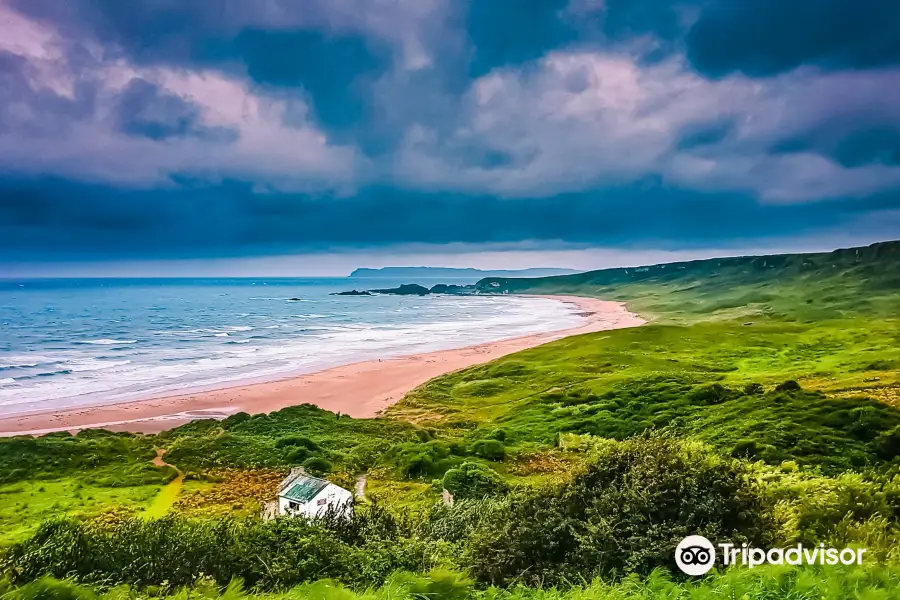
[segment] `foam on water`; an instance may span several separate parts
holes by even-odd
[[[25,282],[25,287],[0,285],[0,322],[8,324],[0,332],[0,415],[115,402],[219,387],[310,372],[350,362],[466,346],[494,340],[577,326],[584,320],[571,305],[547,299],[519,297],[378,296],[368,297],[329,296],[329,292],[352,287],[347,281],[287,280],[252,282],[245,280],[133,280],[115,281],[82,280],[60,283]],[[264,298],[251,294],[253,283],[279,293]]]

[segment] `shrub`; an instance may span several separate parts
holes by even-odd
[[[745,385],[742,390],[743,394],[748,395],[759,395],[764,393],[764,387],[759,383],[753,382]]]
[[[759,448],[755,440],[742,439],[737,442],[731,452],[731,456],[735,458],[754,458],[759,452]]]
[[[798,391],[803,390],[799,383],[793,380],[788,380],[778,385],[774,388],[776,392],[785,392]]]
[[[301,518],[281,518],[266,522],[254,519],[232,519],[198,520],[172,515],[159,519],[129,519],[109,528],[94,527],[76,519],[60,519],[44,523],[31,539],[9,548],[0,565],[16,585],[34,582],[36,594],[24,598],[54,598],[80,600],[89,596],[66,594],[67,583],[55,582],[40,584],[40,578],[47,575],[106,586],[125,583],[142,588],[158,586],[164,591],[194,583],[202,576],[210,577],[221,587],[238,578],[249,587],[264,589],[284,588],[319,579],[332,579],[357,588],[381,584],[393,572],[399,570],[426,570],[432,567],[431,554],[424,543],[412,538],[399,536],[403,526],[382,511],[357,510],[352,521],[335,517],[312,521]]]
[[[900,455],[900,424],[876,437],[875,442],[876,449],[879,455],[886,460],[892,460]]]
[[[252,418],[251,415],[242,411],[231,415],[222,421],[222,425],[227,429],[235,425],[248,421]]]
[[[282,448],[290,446],[303,447],[309,450],[314,451],[319,449],[319,445],[307,437],[301,436],[288,436],[277,439],[274,445],[278,448]]]
[[[462,459],[457,457],[465,452],[455,444],[447,444],[443,442],[433,440],[426,443],[412,443],[408,442],[394,445],[389,451],[387,457],[399,467],[404,477],[409,478],[432,476],[442,476],[445,471],[459,464]]]
[[[465,553],[474,576],[483,583],[505,586],[517,580],[529,584],[557,585],[567,581],[590,580],[597,576],[617,577],[630,573],[647,574],[656,567],[673,566],[673,549],[684,536],[692,534],[765,546],[776,528],[771,508],[742,462],[721,458],[709,447],[655,436],[601,445],[592,464],[569,484],[535,493],[516,493],[503,507],[480,522]]]
[[[506,457],[506,450],[504,445],[501,441],[493,439],[479,440],[472,445],[472,453],[477,456],[488,460],[501,461]]]
[[[329,473],[332,469],[332,465],[327,459],[320,457],[314,456],[307,459],[303,462],[303,467],[315,474],[324,474]]]
[[[478,498],[507,491],[507,486],[497,472],[490,468],[473,462],[464,462],[458,467],[448,470],[445,474],[442,481],[443,487],[453,494],[455,499]]]
[[[303,447],[289,447],[286,456],[287,460],[292,463],[301,463],[305,460],[310,457],[310,452],[307,448]]]
[[[717,383],[701,386],[695,388],[688,393],[687,397],[691,404],[699,404],[710,405],[719,404],[727,400],[731,394],[731,390]]]

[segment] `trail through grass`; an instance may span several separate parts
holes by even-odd
[[[166,450],[158,449],[157,456],[151,461],[158,467],[171,467],[177,471],[177,477],[163,487],[154,499],[151,505],[142,515],[146,518],[159,518],[164,516],[171,510],[183,488],[184,480],[184,473],[175,466],[164,461],[163,456]]]

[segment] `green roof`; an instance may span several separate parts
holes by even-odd
[[[288,489],[280,494],[283,497],[297,502],[306,503],[313,499],[322,489],[328,485],[327,481],[313,477],[307,476],[299,476],[291,485]]]

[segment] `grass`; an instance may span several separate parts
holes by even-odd
[[[164,486],[154,498],[150,506],[144,511],[143,516],[146,518],[159,518],[165,516],[174,506],[182,490],[184,482],[184,476],[179,473],[177,477]]]
[[[87,483],[84,477],[69,476],[53,480],[24,481],[0,486],[0,546],[23,540],[34,531],[41,522],[49,517],[71,514],[96,515],[113,506],[136,511],[148,506],[160,491],[160,485],[144,485],[125,487],[110,487]]]
[[[422,413],[432,416],[420,425],[439,429],[448,436],[474,440],[502,427],[507,446],[518,452],[550,447],[560,432],[588,433],[620,440],[653,428],[667,428],[705,440],[729,453],[740,440],[753,439],[767,451],[761,456],[776,464],[786,459],[835,471],[881,463],[875,448],[875,438],[900,424],[900,408],[866,396],[872,388],[893,389],[898,385],[900,353],[898,320],[862,320],[809,324],[769,322],[748,326],[727,322],[705,322],[689,326],[657,325],[571,337],[466,370],[439,377],[418,388],[387,412],[395,419],[419,418]],[[780,394],[773,389],[786,380],[798,380],[805,391]],[[742,390],[754,382],[767,392],[746,394]],[[718,391],[719,397],[708,398],[703,395]]]
[[[319,466],[332,479],[351,489],[355,474],[368,473],[367,496],[396,509],[422,514],[440,497],[440,477],[465,461],[491,467],[513,486],[558,485],[583,463],[591,445],[607,438],[626,440],[655,429],[707,443],[721,456],[757,461],[755,472],[779,507],[783,539],[871,541],[886,561],[859,569],[763,569],[731,571],[696,582],[671,581],[665,574],[613,584],[597,582],[563,592],[550,589],[474,590],[455,575],[439,584],[419,576],[417,585],[449,599],[480,595],[552,598],[742,598],[897,597],[898,569],[888,550],[898,540],[896,509],[900,477],[900,242],[824,254],[726,259],[526,280],[484,279],[478,286],[495,291],[580,294],[620,300],[652,321],[647,326],[571,337],[428,381],[377,419],[353,419],[304,405],[265,415],[237,414],[222,422],[198,421],[154,437],[98,432],[0,440],[0,544],[23,539],[49,514],[97,514],[116,506],[155,517],[173,512],[208,518],[253,515],[287,467],[305,463]],[[322,582],[295,589],[292,597],[336,595],[348,600],[355,595],[404,597],[413,593],[392,578],[384,588],[353,593]],[[185,489],[179,494],[171,472],[148,466],[155,447],[166,447],[166,459],[185,471]]]
[[[249,469],[260,468],[288,468],[319,457],[330,463],[333,471],[363,471],[376,463],[378,459],[392,444],[415,438],[415,427],[405,423],[384,419],[355,419],[326,411],[311,405],[299,405],[269,414],[250,415],[238,413],[221,422],[212,420],[196,421],[157,436],[157,443],[167,447],[166,459],[187,472],[226,467]]]
[[[58,434],[36,438],[17,437],[0,440],[0,460],[5,466],[0,484],[0,548],[29,536],[46,518],[67,515],[98,516],[108,511],[133,512],[146,509],[163,490],[168,489],[176,474],[172,468],[158,468],[149,462],[155,453],[145,437],[89,431],[77,436]]]
[[[776,255],[713,259],[630,268],[607,269],[563,276],[524,279],[508,278],[488,278],[477,282],[478,289],[489,292],[569,294],[599,297],[627,302],[630,308],[656,322],[689,324],[699,320],[784,320],[810,322],[860,316],[860,315],[897,317],[897,293],[900,288],[900,240],[825,253]]]
[[[632,578],[616,584],[594,581],[565,590],[518,587],[510,589],[477,589],[460,573],[441,571],[422,576],[398,573],[382,586],[355,592],[328,580],[302,585],[281,593],[247,594],[238,581],[224,589],[202,583],[194,588],[168,594],[152,590],[154,597],[175,600],[202,599],[241,600],[248,597],[263,600],[418,600],[425,598],[432,600],[578,600],[711,600],[715,599],[842,600],[849,598],[892,600],[900,599],[900,566],[870,564],[859,567],[758,567],[754,569],[735,569],[690,581],[675,581],[662,570],[645,579]],[[121,586],[101,595],[88,587],[48,578],[5,592],[0,582],[0,592],[5,600],[59,599],[90,600],[118,600],[122,598],[141,599],[151,597]]]

